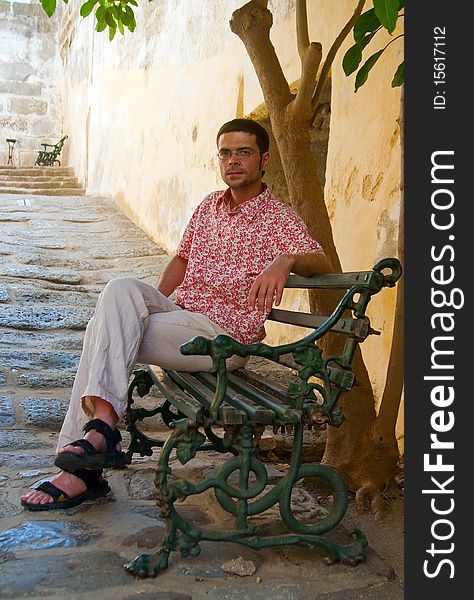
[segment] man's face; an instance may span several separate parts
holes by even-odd
[[[260,153],[255,134],[244,132],[229,132],[221,135],[218,141],[218,152],[226,154],[230,154],[230,156],[219,159],[220,172],[223,180],[231,189],[235,189],[244,188],[261,181],[261,171],[265,169],[268,164],[269,158],[269,152]],[[251,150],[250,156],[239,156],[238,151],[245,155]]]

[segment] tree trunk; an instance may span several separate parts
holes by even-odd
[[[397,423],[404,380],[404,281],[403,276],[397,286],[394,328],[390,356],[387,371],[386,381],[374,430],[374,438],[379,439],[391,439]],[[402,155],[401,160],[402,168],[400,189],[401,193],[401,201],[399,221],[398,250],[399,261],[404,265],[404,173],[403,169],[404,159],[403,155],[404,143],[404,99],[403,91],[400,102],[401,106],[400,131]]]
[[[324,191],[318,176],[316,160],[312,153],[310,142],[310,129],[315,107],[312,103],[312,94],[315,88],[316,76],[321,59],[321,45],[314,43],[308,44],[304,42],[306,35],[305,27],[298,20],[303,42],[297,45],[302,61],[302,75],[297,96],[291,93],[269,35],[273,17],[263,1],[252,0],[233,13],[230,25],[232,30],[243,42],[255,69],[264,97],[273,133],[277,144],[288,189],[290,203],[306,223],[312,236],[320,242],[335,272],[342,270],[335,245],[329,216],[324,200]],[[376,417],[373,390],[359,349],[355,355],[356,383],[353,389],[340,403],[347,421],[339,428],[329,427],[324,462],[334,467],[344,478],[349,488],[360,491],[362,496],[367,493],[373,499],[393,476],[398,458],[394,433],[374,436]],[[319,293],[310,296],[310,304],[312,312],[327,314],[334,308],[339,298],[338,293]],[[338,337],[333,335],[321,343],[324,351],[337,352]]]

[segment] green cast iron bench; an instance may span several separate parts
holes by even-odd
[[[55,144],[42,143],[43,149],[38,152],[38,156],[35,163],[35,166],[60,166],[61,164],[58,158],[62,150],[65,140],[69,137],[66,135],[62,138]],[[49,151],[48,148],[52,148]]]
[[[290,275],[286,288],[341,290],[342,298],[329,317],[279,309],[272,309],[268,319],[312,329],[310,333],[293,343],[271,346],[264,343],[245,345],[226,335],[220,335],[210,340],[197,336],[180,348],[184,355],[211,355],[213,362],[213,371],[189,373],[158,369],[148,365],[135,371],[128,390],[128,409],[124,419],[131,437],[128,453],[129,463],[134,453],[151,456],[155,447],[161,448],[155,479],[157,503],[167,526],[165,538],[153,555],[141,554],[124,567],[137,577],[155,576],[167,567],[171,551],[178,550],[183,557],[199,554],[201,541],[231,541],[255,548],[296,544],[323,548],[328,564],[339,561],[354,565],[365,559],[366,537],[357,529],[348,544],[340,544],[323,537],[341,521],[347,509],[348,497],[344,481],[333,469],[318,463],[302,463],[303,428],[327,424],[338,427],[345,419],[337,403],[341,393],[351,390],[356,377],[352,363],[357,346],[370,335],[380,333],[373,330],[365,313],[371,297],[385,287],[393,287],[401,275],[402,269],[398,259],[388,258],[380,261],[369,271],[319,275],[309,278]],[[291,500],[292,490],[302,478],[319,478],[334,497],[328,514],[315,523],[300,522],[292,511]],[[202,529],[185,518],[175,507],[175,502],[214,489],[216,501],[233,518],[234,530]],[[267,470],[258,451],[258,443],[267,427],[277,431],[285,427],[294,433],[290,465],[286,473],[275,486],[269,486]],[[187,464],[199,451],[212,449],[230,456],[218,471],[196,483],[174,477],[170,464],[173,449],[180,464]],[[227,372],[226,360],[235,354],[242,357],[258,357],[288,367],[291,381],[286,388],[268,377],[245,368]],[[260,532],[251,519],[277,504],[286,533],[270,535]],[[325,356],[317,343],[329,330],[344,337],[344,348],[340,355]],[[142,419],[159,416],[170,429],[167,440],[154,439],[139,426]],[[140,399],[149,393],[155,385],[164,399],[160,405],[150,408],[140,407]]]

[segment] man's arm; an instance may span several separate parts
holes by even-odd
[[[168,297],[182,282],[184,278],[188,262],[187,259],[185,259],[176,254],[168,261],[159,278],[157,285],[157,289],[163,294]]]
[[[276,257],[269,266],[258,275],[249,293],[249,303],[248,305],[250,310],[257,310],[262,313],[271,308],[274,303],[277,307],[280,304],[285,284],[291,272],[303,276],[308,277],[318,273],[327,273],[332,271],[331,264],[325,255],[316,253],[309,253],[298,255],[291,255],[287,254]]]

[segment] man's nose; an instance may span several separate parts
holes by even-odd
[[[241,162],[241,158],[238,155],[237,151],[233,151],[232,150],[231,155],[228,160],[230,164],[231,163],[239,163]]]

